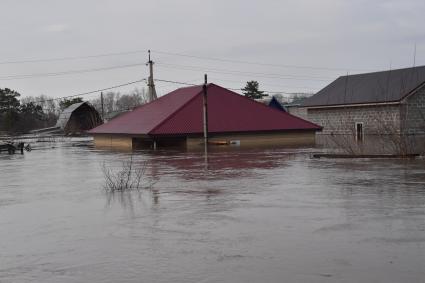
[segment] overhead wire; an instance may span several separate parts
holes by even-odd
[[[233,63],[253,65],[274,67],[285,68],[291,68],[306,69],[317,70],[340,71],[372,71],[372,69],[360,68],[335,67],[313,66],[303,65],[281,64],[272,63],[266,62],[262,62],[239,60],[232,59],[226,58],[221,58],[205,56],[192,55],[183,53],[164,51],[154,49],[150,51],[160,54],[204,60]],[[143,53],[147,52],[147,49],[142,50],[141,49],[135,50],[126,51],[95,54],[79,56],[69,56],[61,57],[45,58],[27,59],[19,60],[15,59],[0,61],[0,65],[13,64],[34,63],[38,63],[59,61],[78,60],[98,58],[115,56],[119,56],[137,54]]]
[[[305,80],[328,81],[331,77],[315,76],[286,75],[275,73],[270,73],[254,72],[197,66],[173,64],[157,62],[158,65],[165,68],[193,71],[206,71],[206,72],[241,76],[254,75],[258,77],[273,79],[298,80]],[[140,66],[147,64],[139,62],[134,64],[118,65],[105,67],[86,69],[71,70],[56,72],[25,74],[19,74],[4,76],[0,76],[0,80],[30,79],[33,78],[59,76],[74,74],[103,71]],[[135,54],[147,51],[138,50],[134,51],[108,53],[84,56],[75,56],[41,59],[19,60],[12,60],[0,62],[0,64],[14,64],[25,63],[46,62],[70,60],[96,58],[102,57]],[[176,56],[180,56],[205,60],[211,60],[216,61],[268,66],[283,67],[294,67],[316,69],[341,70],[346,70],[341,68],[326,68],[309,66],[284,65],[226,59],[198,56],[186,54],[160,51],[154,50],[156,53]],[[120,85],[109,88],[57,98],[48,100],[55,100],[83,95],[123,86],[124,85]],[[186,82],[182,82],[169,80],[155,79],[155,81],[186,85],[196,85]],[[269,93],[282,93],[291,94],[294,92],[280,91],[265,91]],[[230,89],[240,91],[240,88],[232,88]],[[299,88],[308,88],[306,87],[296,87]],[[139,82],[144,80],[139,80]]]
[[[118,65],[105,67],[86,69],[72,70],[57,72],[46,73],[24,74],[18,75],[0,76],[0,80],[6,80],[27,79],[43,77],[60,76],[74,74],[75,74],[104,71],[118,69],[134,67],[145,65],[145,63],[133,63],[135,64]]]
[[[333,67],[326,67],[294,65],[277,64],[260,62],[229,59],[227,59],[212,57],[192,55],[181,53],[169,52],[157,50],[150,50],[153,52],[160,54],[177,56],[197,59],[224,62],[253,65],[266,66],[286,68],[290,68],[309,69],[317,70],[340,71],[345,71],[349,70],[354,71],[371,71],[371,69],[361,69]]]
[[[284,75],[283,74],[271,73],[251,72],[245,71],[224,69],[218,68],[214,68],[198,66],[171,64],[166,63],[156,62],[156,64],[165,68],[194,71],[207,71],[213,73],[226,74],[239,76],[254,75],[258,77],[279,79],[290,80],[303,80],[303,81],[307,80],[312,81],[310,80],[321,81],[328,81],[333,78],[329,77],[309,76]]]
[[[145,52],[147,51],[145,50],[137,50],[133,51],[117,52],[111,53],[107,53],[91,55],[81,56],[73,56],[63,57],[35,59],[19,60],[14,60],[0,61],[0,65],[11,64],[35,63],[48,62],[60,61],[77,60],[96,58],[127,55],[140,53]]]
[[[196,84],[184,82],[175,81],[159,79],[154,79],[154,81],[166,82],[171,83],[183,85],[194,86],[200,86],[203,84]],[[277,91],[272,91],[264,90],[262,91],[266,93],[277,94],[295,94],[295,92]],[[242,88],[232,88],[226,87],[227,89],[235,91],[241,91],[244,89]]]
[[[195,86],[200,84],[195,84],[187,82],[182,82],[169,80],[159,79],[154,79],[154,81],[163,82],[165,82],[173,84],[178,84],[182,85]]]
[[[213,76],[210,76],[211,80],[214,81],[220,81],[233,83],[242,84],[246,83],[246,80],[245,82],[240,80],[233,80],[225,79]],[[262,85],[264,85],[281,88],[288,88],[290,87],[286,85],[274,84],[266,83],[262,83]],[[305,89],[309,89],[308,93],[309,92],[313,92],[311,89],[311,87],[301,86],[292,86],[291,84],[290,88]]]
[[[91,94],[98,93],[104,91],[118,88],[138,83],[143,82],[147,82],[147,78],[142,79],[108,87],[94,90],[75,94],[66,96],[59,97],[40,100],[32,101],[34,104],[51,101],[62,100],[68,98],[83,96]],[[168,83],[175,84],[190,86],[200,86],[203,84],[196,84],[188,82],[184,82],[172,80],[162,79],[154,79],[154,81],[159,82],[164,82]],[[276,91],[262,90],[266,93],[275,94],[295,94],[295,92]],[[230,88],[226,87],[227,89],[235,91],[241,91],[244,89],[240,88]],[[0,101],[1,102],[8,102],[6,101]]]
[[[40,103],[49,101],[53,101],[60,100],[68,98],[76,97],[97,93],[104,91],[118,88],[134,84],[146,81],[148,80],[145,78],[142,79],[125,83],[104,88],[86,92],[65,96],[54,98],[47,99],[43,100],[33,101],[33,103]]]

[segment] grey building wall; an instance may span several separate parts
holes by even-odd
[[[290,114],[301,118],[305,120],[309,119],[308,118],[307,112],[307,108],[299,106],[286,106],[287,109]]]
[[[335,108],[308,109],[308,120],[323,126],[323,131],[317,134],[317,145],[334,150],[339,150],[344,153],[355,154],[395,153],[399,153],[404,150],[400,145],[400,105],[376,105],[374,106],[358,106]],[[356,123],[362,123],[364,137],[362,141],[356,141]]]
[[[363,123],[364,134],[366,135],[387,134],[400,133],[400,109],[399,105],[387,105],[385,106],[372,106],[350,107],[332,108],[308,109],[307,119],[312,122],[323,126],[323,131],[318,134],[327,135],[338,135],[342,134],[346,135],[355,133],[356,123]]]
[[[409,148],[411,152],[420,153],[425,154],[425,88],[423,88],[416,93],[403,101],[401,105],[401,110],[403,141],[405,146]]]
[[[403,133],[410,135],[425,135],[425,87],[416,93],[408,98],[402,102],[401,110],[402,124]]]
[[[389,105],[377,104],[369,106],[353,106],[329,108],[293,108],[290,113],[322,126],[323,130],[317,133],[317,143],[325,147],[336,148],[343,148],[345,152],[356,153],[395,153],[399,154],[412,153],[425,153],[425,87],[424,87],[400,103]],[[362,142],[356,141],[356,123],[363,123],[363,128],[364,138]]]

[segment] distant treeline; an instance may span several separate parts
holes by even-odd
[[[77,97],[70,99],[59,99],[46,96],[45,95],[21,97],[21,94],[11,89],[0,89],[0,132],[4,132],[10,134],[15,134],[26,133],[32,130],[54,126],[62,110],[75,103],[84,101],[82,97]],[[145,103],[147,101],[147,97],[145,89],[136,89],[124,94],[117,92],[108,92],[103,95],[104,111],[105,116],[110,113],[128,110]],[[100,94],[98,98],[88,101],[102,114]]]

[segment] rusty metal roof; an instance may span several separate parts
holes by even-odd
[[[154,101],[139,107],[89,131],[89,133],[94,134],[167,135],[196,134],[203,132],[203,103],[202,86],[195,86],[178,89]],[[208,127],[210,133],[241,132],[276,131],[301,130],[321,130],[320,126],[314,124],[289,114],[269,107],[214,84],[208,84]]]

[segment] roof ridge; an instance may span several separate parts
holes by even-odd
[[[174,111],[170,114],[158,124],[150,130],[147,134],[149,134],[157,129],[164,124],[177,114],[177,113],[191,102],[201,93],[202,89],[194,95],[193,96],[193,97],[188,100]],[[183,89],[185,88],[180,88],[176,90]],[[199,87],[201,86],[197,86],[195,87]],[[171,92],[167,94],[167,95],[171,93]],[[194,87],[196,86],[191,86]],[[166,96],[165,94],[164,96]]]
[[[156,99],[149,102],[145,103],[141,105],[136,106],[132,111],[143,107],[150,104],[163,99],[164,98],[177,91],[182,89],[189,88],[199,87],[199,85],[193,85],[195,86],[190,86],[178,88],[161,96]]]
[[[409,67],[399,68],[395,69],[383,70],[376,71],[364,73],[360,73],[344,75],[337,77],[337,79],[342,78],[355,76],[359,76],[376,74],[380,73],[393,72],[407,70],[416,70],[421,68],[425,68],[425,65],[420,65],[422,66]]]

